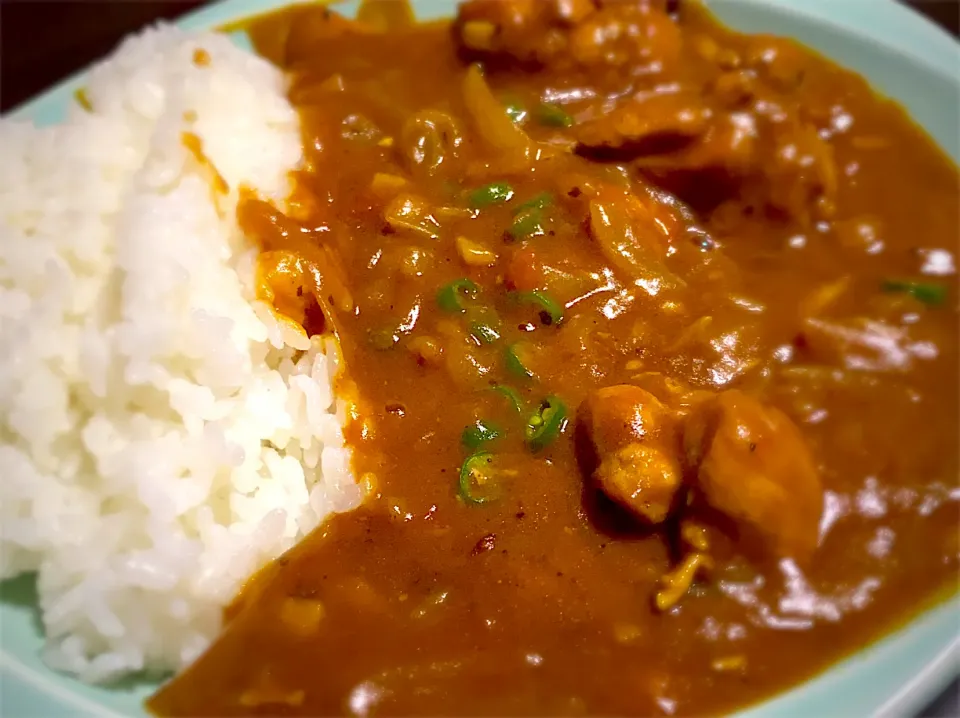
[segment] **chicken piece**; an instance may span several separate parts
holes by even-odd
[[[738,196],[745,182],[757,174],[760,164],[759,143],[760,131],[754,117],[747,113],[714,113],[702,131],[685,144],[677,147],[675,151],[656,154],[634,155],[632,166],[655,184],[673,194],[698,211],[709,212],[723,202]]]
[[[591,0],[473,0],[460,6],[454,28],[455,36],[463,49],[469,54],[487,58],[512,59],[524,64],[547,64],[565,51],[567,46],[566,32],[571,24],[594,12],[596,8]]]
[[[676,25],[664,10],[664,3],[653,0],[634,0],[630,2],[604,2],[600,0],[472,0],[461,5],[454,27],[455,36],[466,55],[485,60],[511,61],[533,67],[552,66],[560,69],[574,67],[620,66],[632,62],[663,65],[673,61],[679,56],[680,34]]]
[[[786,217],[807,224],[820,220],[827,220],[833,216],[838,188],[837,173],[832,146],[821,138],[816,127],[792,117],[791,120],[773,124],[767,139],[769,146],[762,170],[762,182],[767,206]]]
[[[639,96],[617,107],[614,111],[584,123],[577,130],[578,149],[582,154],[595,155],[614,155],[618,157],[651,155],[674,151],[693,141],[706,130],[711,116],[711,110],[704,105],[697,93],[683,92]]]
[[[811,52],[793,39],[761,34],[750,36],[742,58],[746,66],[757,72],[767,85],[780,92],[789,93],[795,92],[801,85],[813,57]]]
[[[661,7],[663,3],[638,1],[632,2],[608,2],[596,12],[586,16],[571,31],[569,41],[569,56],[579,67],[619,67],[642,64],[652,72],[674,66],[679,58],[682,40],[679,28]]]
[[[832,147],[820,137],[814,126],[792,118],[772,122],[751,112],[713,112],[703,110],[697,116],[692,104],[690,109],[678,112],[677,117],[690,115],[687,123],[676,122],[670,131],[670,117],[662,117],[654,124],[663,126],[660,136],[652,127],[650,136],[641,136],[640,126],[633,127],[614,112],[606,122],[606,135],[588,125],[581,132],[590,131],[586,138],[608,158],[632,160],[633,166],[654,182],[700,211],[710,211],[722,202],[736,197],[768,209],[775,215],[806,225],[831,218],[835,210],[838,181]],[[690,134],[683,135],[680,128],[687,128]]]
[[[805,560],[816,548],[823,501],[823,490],[818,470],[798,428],[785,414],[737,390],[727,390],[694,408],[684,426],[684,444],[688,465],[695,474],[695,483],[708,504],[732,519],[749,533],[761,537],[776,556]]]
[[[592,480],[605,495],[646,523],[653,525],[662,523],[666,519],[675,503],[675,496],[682,482],[678,428],[673,413],[650,393],[635,386],[619,385],[598,390],[585,400],[579,411],[580,428],[589,440],[593,455],[588,463],[592,470]]]

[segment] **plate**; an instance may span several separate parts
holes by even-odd
[[[868,78],[877,90],[899,101],[954,160],[960,164],[960,92],[960,46],[938,27],[892,0],[706,0],[724,22],[743,31],[790,35]],[[917,617],[896,632],[800,686],[738,714],[738,718],[807,718],[811,716],[872,716],[882,718],[915,714],[933,699],[960,673],[960,599],[954,597]],[[116,716],[146,716],[142,703],[157,683],[137,679],[109,689],[88,686],[48,670],[40,659],[43,640],[32,577],[23,577],[0,584],[0,715],[9,718],[46,718],[57,715],[109,718]],[[207,29],[287,4],[284,0],[225,0],[186,17],[177,24],[188,29]],[[61,120],[75,90],[83,83],[81,72],[13,111],[8,115],[49,125]],[[419,18],[450,15],[454,0],[412,0]],[[357,0],[338,6],[347,14],[356,11]],[[249,47],[245,37],[234,36],[237,43]]]

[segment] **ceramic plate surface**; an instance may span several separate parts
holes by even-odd
[[[957,163],[960,157],[960,45],[938,27],[892,0],[707,0],[724,22],[740,30],[791,36],[867,77],[877,90],[899,101]],[[913,715],[934,699],[960,672],[960,599],[954,598],[922,614],[891,635],[804,684],[739,714],[739,718],[791,718],[869,716],[882,718]],[[142,703],[157,684],[135,681],[108,689],[90,687],[48,670],[39,659],[43,642],[32,578],[24,577],[0,584],[0,716],[7,718],[49,718],[53,716],[146,716]],[[187,16],[177,24],[190,29],[209,29],[286,4],[283,0],[225,0]],[[57,85],[9,114],[48,125],[61,120],[74,92],[82,83],[82,72]],[[419,18],[427,18],[453,14],[454,0],[412,0]],[[357,1],[337,6],[346,15],[356,11]],[[236,43],[249,47],[245,37],[235,36]]]

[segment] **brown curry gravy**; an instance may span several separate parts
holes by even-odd
[[[361,509],[334,517],[256,577],[237,603],[221,636],[203,656],[151,699],[150,709],[162,715],[499,714],[697,714],[726,712],[785,689],[883,634],[957,585],[958,343],[955,272],[925,276],[938,261],[952,266],[958,246],[958,170],[894,103],[876,97],[863,80],[788,40],[732,34],[699,8],[687,6],[678,17],[678,62],[664,62],[658,82],[706,86],[720,71],[702,55],[710,43],[737,59],[771,55],[801,81],[784,91],[767,79],[753,91],[826,136],[839,179],[828,219],[765,210],[739,194],[671,220],[702,233],[679,233],[666,265],[686,282],[684,289],[650,296],[613,274],[613,289],[597,281],[551,287],[568,304],[560,326],[544,326],[527,310],[502,303],[504,289],[527,266],[609,276],[587,230],[577,183],[641,183],[636,172],[626,181],[607,164],[566,152],[532,172],[504,169],[501,154],[481,139],[461,94],[466,65],[447,22],[364,32],[311,6],[257,19],[249,29],[262,52],[293,74],[291,98],[301,113],[307,170],[297,173],[300,241],[332,247],[359,311],[326,310],[339,332],[347,374],[360,393],[363,418],[348,426],[357,477],[375,477],[375,493]],[[669,610],[659,613],[651,602],[661,579],[678,561],[669,530],[646,530],[594,500],[577,467],[571,424],[555,442],[535,455],[524,446],[522,423],[489,383],[513,385],[529,408],[547,394],[561,396],[571,416],[591,390],[619,383],[664,384],[664,377],[705,391],[736,387],[782,409],[800,427],[821,472],[825,493],[818,549],[806,563],[773,560],[725,529],[719,532],[718,564]],[[491,62],[486,77],[497,97],[533,108],[542,95],[561,98],[578,124],[595,116],[624,80],[599,70],[499,69]],[[498,500],[472,506],[458,495],[462,429],[480,417],[508,428],[491,450],[510,458],[514,472]],[[396,194],[411,193],[434,207],[465,208],[464,194],[493,181],[508,181],[516,197],[470,217],[438,213],[438,238],[391,228],[383,213]],[[470,346],[460,325],[435,304],[437,288],[463,276],[473,279],[502,315],[498,345]],[[463,143],[432,175],[409,161],[410,117],[428,108],[453,117]],[[517,204],[544,192],[554,197],[544,235],[520,243],[503,238]],[[291,247],[267,208],[250,206],[240,212],[246,226],[267,248]],[[521,340],[534,344],[536,378],[522,381],[502,368],[502,345]],[[929,281],[946,288],[946,299],[935,306],[887,288],[892,277]],[[493,267],[466,266],[455,244],[466,235],[498,255]],[[534,138],[560,146],[573,129],[543,126],[530,117],[522,126]],[[419,335],[436,339],[445,352],[437,363],[408,346]],[[371,187],[377,172],[404,178],[401,190]],[[810,335],[810,319],[849,331]],[[383,331],[411,322],[416,325],[382,344]],[[768,147],[770,167],[789,136]],[[868,321],[887,333],[851,333]],[[712,317],[700,334],[687,331],[702,316]]]

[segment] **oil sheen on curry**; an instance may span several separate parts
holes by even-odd
[[[340,386],[357,400],[349,431],[356,473],[371,491],[363,508],[336,517],[254,579],[235,603],[219,642],[150,701],[159,715],[625,714],[720,713],[768,697],[868,643],[955,588],[958,559],[958,325],[955,262],[960,217],[958,171],[896,105],[873,94],[865,81],[786,39],[732,33],[696,5],[600,0],[471,0],[452,21],[417,25],[403,2],[367,2],[354,22],[316,5],[258,18],[249,27],[257,48],[289,73],[307,158],[287,215],[250,195],[238,210],[241,224],[261,245],[262,290],[279,312],[308,329],[338,335],[345,361]]]

